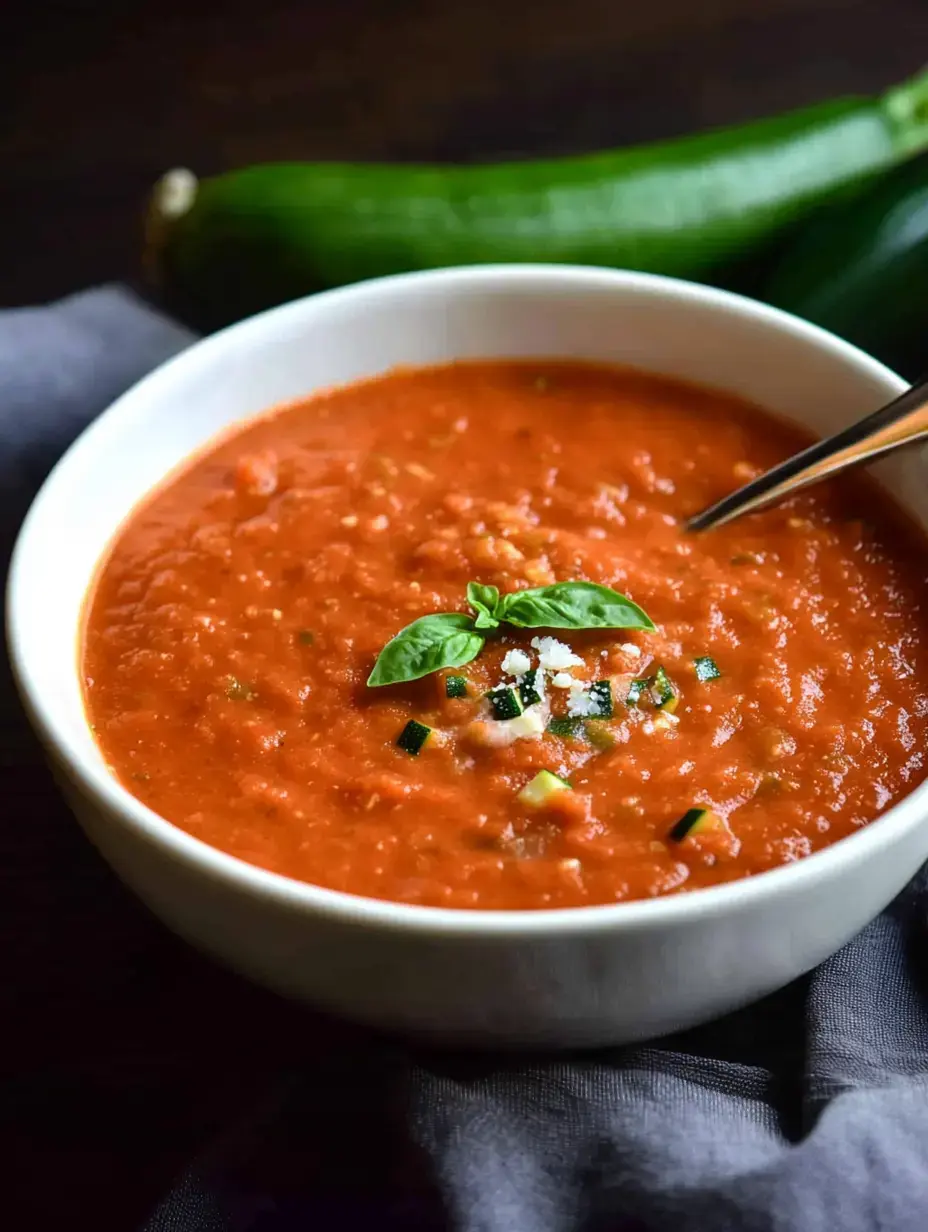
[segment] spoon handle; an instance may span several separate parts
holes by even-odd
[[[928,377],[918,382],[892,402],[852,425],[792,456],[689,520],[687,530],[698,531],[720,526],[737,516],[758,510],[811,484],[928,436]]]

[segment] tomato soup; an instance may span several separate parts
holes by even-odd
[[[195,837],[263,868],[336,890],[412,904],[491,909],[567,908],[683,892],[749,876],[806,856],[869,823],[924,778],[928,696],[924,543],[886,497],[862,477],[816,488],[778,507],[701,535],[685,533],[685,519],[807,442],[799,432],[726,395],[624,370],[585,365],[494,362],[401,371],[313,397],[240,426],[193,459],[133,514],[108,553],[88,603],[82,663],[87,710],[111,772],[141,801]],[[532,597],[569,582],[584,603],[606,586],[646,613],[654,627],[527,627],[494,618],[493,611],[551,611]],[[416,678],[368,684],[375,664],[397,661],[395,636],[415,621],[449,613],[448,636]]]

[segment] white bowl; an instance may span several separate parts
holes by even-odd
[[[921,786],[872,825],[805,860],[736,883],[658,899],[562,911],[470,912],[408,906],[345,895],[265,872],[207,846],[149,811],[111,777],[93,741],[83,709],[76,662],[82,603],[97,563],[115,531],[143,494],[220,428],[274,404],[405,364],[427,364],[464,357],[572,357],[629,364],[732,391],[824,433],[863,415],[905,387],[897,376],[856,349],[807,324],[742,298],[670,279],[581,268],[516,266],[441,271],[375,281],[304,299],[239,324],[191,348],[131,389],[86,431],[49,477],[23,526],[11,567],[8,598],[8,642],[21,693],[65,794],[87,833],[122,879],[177,933],[226,964],[274,989],[374,1025],[451,1041],[548,1046],[591,1046],[656,1036],[721,1014],[782,986],[835,951],[887,904],[928,856],[928,786]],[[928,487],[922,455],[907,452],[878,468],[900,501],[923,523],[928,519]]]

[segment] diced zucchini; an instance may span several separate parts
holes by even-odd
[[[688,837],[723,827],[725,823],[721,817],[715,811],[702,807],[695,807],[688,810],[672,827],[668,836],[670,840],[678,842]]]
[[[396,740],[396,746],[413,756],[417,756],[428,741],[433,732],[432,728],[415,720],[409,720]]]
[[[549,719],[546,730],[550,734],[557,737],[569,739],[582,739],[584,730],[584,724],[582,719],[575,717],[557,717]]]
[[[542,770],[537,773],[532,780],[521,789],[516,798],[529,808],[543,808],[559,793],[572,790],[570,784],[550,771]]]
[[[709,656],[701,656],[694,659],[693,664],[697,679],[701,682],[706,682],[721,677],[721,672],[713,658]]]
[[[536,687],[536,671],[530,671],[523,676],[520,681],[518,686],[520,698],[524,707],[527,707],[538,703],[542,700],[541,696]]]
[[[639,678],[631,681],[625,701],[626,706],[631,707],[637,706],[640,701],[647,693],[650,682],[648,678]]]
[[[639,705],[643,701],[648,701],[657,709],[673,713],[679,704],[679,694],[662,665],[658,666],[654,674],[647,678],[636,679],[631,682],[625,704],[630,707]]]
[[[465,677],[461,676],[448,676],[445,681],[446,695],[449,698],[462,698],[467,696],[467,681]]]
[[[585,725],[585,735],[590,744],[600,750],[606,750],[615,747],[618,741],[615,732],[609,724],[600,720],[588,720]]]
[[[545,729],[544,719],[540,707],[528,707],[521,715],[509,721],[509,729],[519,739],[534,739],[540,737]]]
[[[486,697],[490,704],[492,716],[495,720],[502,721],[515,718],[523,713],[523,705],[515,688],[510,686],[501,686],[488,692]]]
[[[313,645],[315,639],[312,631],[308,629],[300,629],[297,634],[297,639],[300,644],[306,646]]]
[[[676,710],[678,702],[678,695],[663,666],[659,666],[650,680],[650,691],[652,699],[656,708],[672,713]]]
[[[612,685],[610,679],[603,679],[593,683],[589,689],[589,698],[591,703],[595,704],[595,710],[591,711],[591,717],[602,718],[612,718],[614,711]]]

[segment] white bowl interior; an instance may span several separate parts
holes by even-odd
[[[76,666],[82,604],[97,565],[115,531],[149,489],[223,427],[270,406],[310,394],[313,390],[370,376],[394,367],[481,357],[571,357],[625,364],[727,389],[825,434],[873,409],[905,386],[897,376],[851,347],[793,319],[726,294],[649,276],[567,268],[500,267],[385,280],[299,301],[219,334],[157,371],[114,404],[64,457],[28,519],[14,558],[9,616],[11,641],[26,690],[41,701],[57,738],[77,757],[99,765],[102,760],[87,728]],[[911,453],[882,463],[883,478],[921,522],[928,524],[928,496],[921,459]]]

